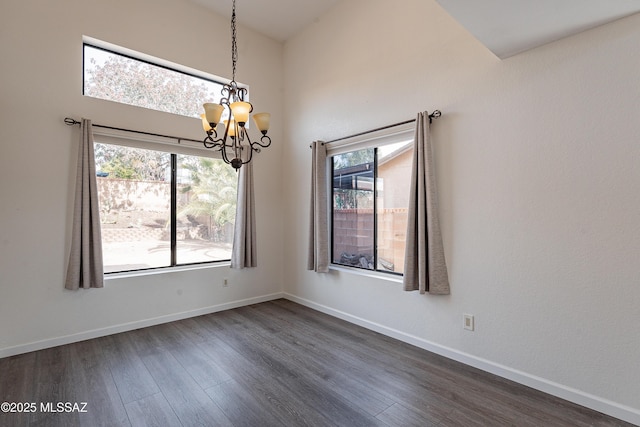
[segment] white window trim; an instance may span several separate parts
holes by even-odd
[[[397,143],[403,140],[413,139],[415,135],[415,121],[411,121],[406,123],[356,135],[331,142],[326,143],[327,155],[327,160],[326,164],[327,172],[327,193],[330,199],[327,204],[327,217],[332,225],[332,184],[331,182],[332,172],[332,156],[367,148],[376,147]],[[343,272],[399,283],[403,283],[403,275],[352,267],[334,263],[331,258],[329,266],[329,269],[339,272]],[[332,226],[328,227],[328,246],[329,253],[332,253]]]
[[[104,273],[104,281],[115,279],[119,279],[135,277],[155,275],[204,269],[221,268],[230,268],[230,261],[216,261],[212,262],[195,264],[182,265],[170,267],[160,267],[141,270],[116,272]]]
[[[396,274],[392,274],[374,270],[367,270],[367,269],[351,267],[338,264],[330,263],[329,270],[334,271],[341,273],[346,273],[353,274],[361,276],[383,280],[396,283],[403,283],[403,275]]]
[[[361,135],[354,136],[327,143],[327,159],[335,155],[372,147],[378,147],[398,142],[404,139],[412,139],[415,131],[415,121],[404,124],[374,131]]]
[[[114,129],[97,126],[93,126],[92,129],[95,143],[100,143],[152,150],[172,153],[214,158],[221,159],[220,151],[207,148],[201,143],[176,137],[168,137],[118,129]]]

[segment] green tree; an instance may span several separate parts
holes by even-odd
[[[86,69],[84,94],[88,96],[109,100],[150,109],[199,118],[202,111],[202,103],[216,100],[219,96],[220,84],[214,83],[172,70],[115,54],[110,54],[104,62],[100,63],[93,57],[89,59]]]
[[[335,209],[373,208],[373,194],[372,190],[365,190],[358,188],[357,180],[364,180],[368,178],[372,183],[374,178],[373,165],[375,154],[374,148],[366,148],[359,150],[345,153],[333,156],[333,169],[334,177],[339,180],[341,175],[345,174],[348,187],[342,189],[340,185],[336,186],[334,180],[333,197],[333,204]],[[355,169],[359,169],[358,175],[353,175]],[[353,188],[354,182],[356,188]]]
[[[85,53],[88,57],[88,65],[85,70],[85,95],[156,110],[194,117],[199,117],[204,101],[217,99],[215,92],[221,85],[141,61],[115,54],[109,53],[87,46]],[[165,180],[165,169],[169,164],[169,157],[162,153],[146,150],[129,149],[100,144],[96,144],[96,163],[103,172],[107,172],[114,178],[149,180]]]
[[[209,217],[209,234],[210,238],[215,235],[215,231],[222,229],[227,223],[234,223],[235,219],[237,186],[237,174],[231,167],[220,160],[201,157],[179,156],[179,168],[190,171],[190,183],[183,185],[180,192],[189,196],[188,202],[179,210],[178,215],[186,216],[190,215],[194,217],[205,216]]]
[[[162,181],[166,179],[167,175],[167,170],[170,164],[170,157],[168,153],[156,151],[103,144],[95,144],[95,152],[96,166],[100,171],[109,173],[109,177],[113,178],[158,181]]]
[[[372,163],[374,160],[375,152],[373,148],[366,148],[359,150],[345,153],[337,155],[333,157],[334,170],[345,168],[362,164]]]

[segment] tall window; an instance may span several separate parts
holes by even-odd
[[[402,274],[404,262],[404,251],[409,193],[409,183],[411,171],[412,144],[405,136],[404,140],[393,139],[380,146],[372,146],[331,156],[332,184],[332,262],[336,264],[371,270]]]
[[[196,75],[197,71],[180,71],[187,68],[133,52],[129,55],[85,42],[83,48],[84,77],[83,82],[83,95],[170,113],[199,118],[202,112],[202,104],[206,102],[220,102],[222,83]],[[113,48],[123,51],[126,49],[117,47]]]
[[[100,143],[95,143],[95,151],[103,245],[104,271],[108,273],[209,262],[230,260],[236,202],[236,188],[237,176],[231,167],[221,160],[207,157]]]
[[[143,138],[113,129],[99,135],[94,128],[96,163],[104,257],[104,271],[108,273],[230,260],[235,213],[237,176],[232,168],[218,158],[204,157],[217,155],[183,140],[179,145],[148,134]],[[203,102],[220,102],[222,83],[205,77],[205,73],[85,37],[83,48],[83,95],[164,112],[200,118]]]

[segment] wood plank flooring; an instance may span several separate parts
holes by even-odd
[[[631,426],[621,421],[525,387],[285,300],[269,302],[11,357],[0,359],[0,402],[34,403],[36,411],[29,413],[0,413],[0,426],[291,426]],[[85,413],[76,410],[56,412],[58,402],[86,403]]]

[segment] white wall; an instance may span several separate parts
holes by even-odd
[[[253,301],[280,294],[282,285],[281,257],[282,225],[280,218],[280,153],[282,149],[282,45],[242,27],[238,28],[239,57],[237,79],[250,85],[252,101],[257,108],[271,111],[273,120],[272,147],[260,153],[255,163],[259,268],[235,271],[222,267],[107,281],[105,289],[72,291],[63,290],[69,245],[75,167],[79,130],[62,124],[64,116],[92,118],[93,123],[200,139],[204,136],[198,120],[82,97],[82,36],[89,36],[227,78],[231,77],[229,21],[189,2],[170,0],[100,1],[68,0],[63,3],[29,0],[3,3],[0,15],[0,272],[0,357],[36,348]],[[222,279],[229,277],[230,287],[222,289]]]
[[[640,423],[640,308],[640,133],[637,121],[640,110],[640,15],[633,16],[507,59],[500,61],[456,23],[434,1],[405,0],[399,8],[385,0],[345,0],[284,46],[287,189],[286,290],[294,299],[451,356]],[[452,290],[451,296],[432,296],[403,292],[399,283],[338,271],[323,275],[306,271],[310,142],[319,139],[329,140],[415,117],[417,111],[435,109],[444,113],[433,125],[441,206],[441,219]],[[475,314],[476,332],[462,330],[462,313]]]
[[[477,364],[497,370],[569,393],[640,423],[640,330],[636,326],[640,296],[640,167],[640,134],[636,123],[640,104],[639,56],[640,16],[634,16],[499,62],[432,1],[405,0],[399,8],[384,0],[345,0],[295,38],[283,46],[240,27],[238,80],[251,84],[252,102],[274,114],[273,146],[261,153],[256,164],[259,268],[237,272],[220,268],[111,280],[103,290],[63,291],[69,241],[77,129],[63,125],[64,116],[88,117],[101,124],[200,138],[199,121],[125,106],[81,96],[81,45],[83,34],[229,78],[228,21],[190,3],[173,0],[97,1],[68,0],[61,3],[28,0],[2,4],[0,29],[0,356],[87,336],[278,295],[283,279],[292,298]],[[437,108],[445,113],[433,127],[441,198],[441,217],[453,294],[437,297],[402,292],[398,283],[341,272],[319,275],[306,271],[309,141],[330,139],[412,118],[418,110]],[[476,332],[462,331],[462,312],[476,315]],[[221,288],[222,278],[230,277],[230,288]]]

